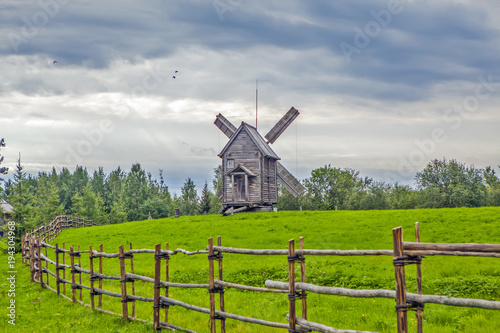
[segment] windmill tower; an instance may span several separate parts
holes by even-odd
[[[294,120],[300,114],[293,106],[272,129],[265,135],[265,139],[259,134],[256,128],[244,122],[237,128],[221,114],[217,115],[214,123],[230,140],[218,155],[222,160],[222,190],[220,194],[222,202],[222,206],[219,213],[228,214],[232,212],[249,211],[270,211],[273,205],[278,203],[278,182],[296,198],[307,189],[279,162],[279,157],[270,147]]]

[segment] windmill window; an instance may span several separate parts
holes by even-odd
[[[234,160],[235,159],[228,159],[227,162],[227,167],[230,168],[234,168],[235,165]]]

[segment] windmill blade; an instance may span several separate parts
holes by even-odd
[[[277,165],[278,181],[295,197],[300,195],[307,190],[306,189],[282,164],[278,162]]]
[[[269,143],[274,143],[277,139],[286,129],[298,116],[301,113],[293,107],[280,119],[280,120],[265,136]]]
[[[236,132],[237,128],[230,122],[220,113],[216,116],[216,121],[215,119],[214,124],[229,138],[231,138],[234,133]]]

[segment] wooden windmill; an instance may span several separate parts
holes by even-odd
[[[219,213],[228,214],[232,212],[249,211],[270,211],[273,205],[278,203],[278,182],[296,198],[307,189],[279,162],[280,158],[270,147],[294,120],[300,114],[293,106],[272,129],[265,135],[265,139],[259,134],[256,128],[244,122],[237,128],[221,114],[217,115],[214,123],[230,140],[218,155],[222,160],[222,191],[221,195],[222,205]]]

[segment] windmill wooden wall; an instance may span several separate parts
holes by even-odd
[[[243,122],[242,125],[237,131],[234,136],[219,155],[223,160],[223,195],[222,200],[223,204],[231,205],[256,204],[273,204],[277,203],[277,164],[276,162],[279,158],[267,145],[264,140],[257,132],[255,128]],[[247,183],[244,189],[249,192],[246,200],[242,200],[238,191],[239,187],[234,183],[235,177],[244,174],[240,169],[236,173],[227,174],[240,165],[247,171]],[[245,177],[241,176],[239,182]]]

